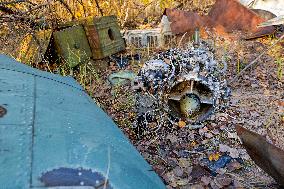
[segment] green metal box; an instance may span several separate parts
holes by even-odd
[[[53,37],[54,35],[54,41],[56,49],[61,58],[63,58],[65,62],[69,64],[70,67],[74,67],[79,64],[81,63],[85,63],[89,60],[92,55],[92,54],[87,37],[86,37],[84,28],[80,25],[70,27],[54,32]]]
[[[106,16],[104,17],[90,17],[86,19],[85,19],[83,24],[91,49],[93,56],[94,59],[101,59],[108,56],[124,50],[125,50],[125,43],[121,35],[119,26],[117,20],[116,16]]]

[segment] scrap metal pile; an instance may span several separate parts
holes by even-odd
[[[181,121],[191,127],[198,125],[209,117],[215,111],[224,106],[230,92],[225,79],[226,64],[225,61],[216,61],[214,57],[214,50],[204,41],[199,42],[198,38],[194,43],[190,43],[186,49],[173,48],[157,54],[150,60],[144,64],[135,81],[136,97],[136,105],[138,118],[135,124],[136,128],[147,128],[152,131],[158,129],[163,125],[175,124]]]

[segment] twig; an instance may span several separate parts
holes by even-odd
[[[10,8],[3,6],[0,4],[0,11],[1,11],[7,14],[15,14],[18,13]]]
[[[284,33],[279,39],[270,46],[264,51],[254,60],[250,63],[242,70],[230,81],[229,80],[229,85],[236,81],[239,77],[240,76],[249,68],[253,65],[256,64],[259,59],[266,53],[268,53],[266,52],[272,49],[272,48],[284,38]]]
[[[23,15],[29,13],[33,11],[41,8],[48,5],[53,1],[51,0],[50,0],[45,3],[38,5],[35,7],[34,7],[27,11],[21,13],[18,15]]]
[[[26,0],[13,0],[15,1],[5,2],[0,2],[0,5],[9,5],[21,3],[28,3],[32,5],[36,5],[36,4],[30,1]]]
[[[108,181],[108,179],[110,168],[110,147],[108,147],[108,162],[106,176],[104,185],[103,189],[106,189]]]
[[[103,11],[99,5],[98,1],[96,0],[95,1],[96,5],[102,17],[104,15]]]
[[[181,44],[183,40],[187,33],[188,32],[184,33],[179,42],[178,45],[179,49],[181,46]]]
[[[72,16],[72,20],[76,19],[75,18],[75,15],[72,11],[71,9],[66,2],[63,1],[65,0],[56,0],[58,1],[64,6],[71,15]]]

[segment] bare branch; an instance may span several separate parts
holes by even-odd
[[[37,5],[27,0],[13,0],[15,1],[5,2],[0,2],[0,5],[4,6],[2,5],[8,5],[22,3],[28,3],[33,5]]]
[[[35,7],[34,7],[27,11],[21,13],[18,15],[23,15],[29,13],[33,11],[41,8],[48,5],[53,1],[51,0],[48,1],[48,2],[38,5]]]
[[[229,80],[229,84],[231,84],[236,81],[239,77],[240,76],[249,68],[255,64],[257,64],[259,59],[266,53],[267,53],[267,51],[271,50],[273,47],[283,39],[284,39],[284,34],[276,41],[264,51],[254,60],[247,65],[242,71],[241,69],[241,72],[236,75],[230,82]]]
[[[75,15],[72,11],[71,9],[66,2],[63,1],[65,0],[56,0],[58,1],[66,8],[71,15],[72,16],[72,20],[74,20],[75,19]]]
[[[99,10],[99,11],[102,17],[104,15],[103,11],[99,5],[98,0],[95,0],[96,5]]]

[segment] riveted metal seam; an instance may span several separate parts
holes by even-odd
[[[55,79],[53,79],[49,77],[43,76],[41,75],[28,72],[21,71],[13,69],[6,68],[0,67],[0,69],[5,70],[13,71],[21,73],[28,74],[33,76],[42,78],[54,81],[67,86],[74,88],[81,91],[85,91],[84,90],[78,87],[74,86],[70,84],[64,83],[66,82],[59,81]],[[50,74],[52,74],[51,72]]]
[[[33,158],[34,154],[33,150],[34,148],[34,138],[35,124],[36,108],[37,91],[37,87],[36,76],[32,77],[34,78],[33,89],[33,105],[32,122],[32,130],[31,141],[30,150],[31,154],[30,161],[30,188],[32,188],[32,181],[33,162],[34,156]]]

